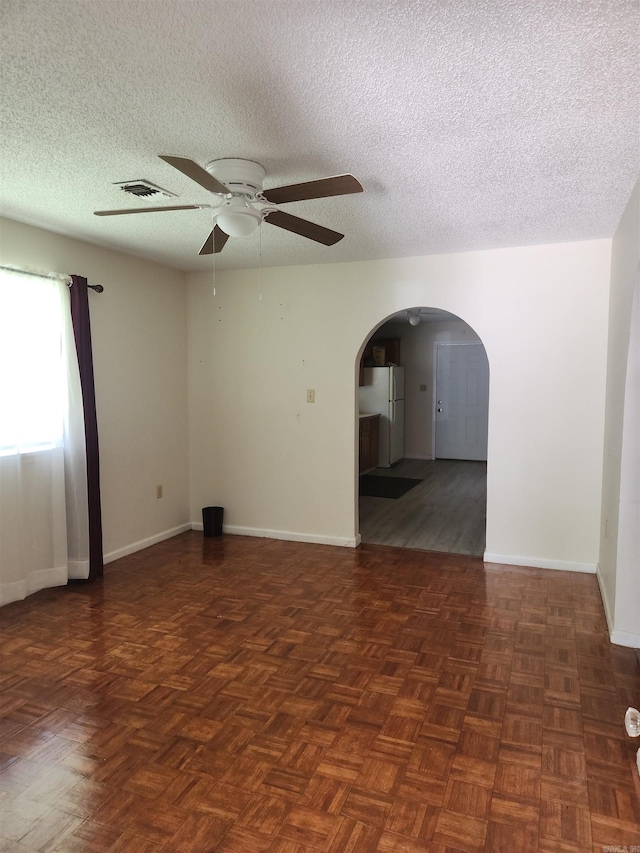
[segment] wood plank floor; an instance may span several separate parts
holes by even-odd
[[[364,543],[391,545],[401,547],[482,556],[485,549],[486,511],[486,462],[451,460],[417,460],[405,459],[389,469],[375,469],[375,475],[417,478],[423,481],[397,500],[385,498],[359,497],[360,538]]]
[[[635,651],[610,645],[596,580],[590,575],[485,565],[477,558],[365,545],[356,550],[233,536],[210,539],[192,531],[107,566],[104,580],[41,592],[0,610],[0,849],[6,853],[124,853],[207,853],[425,853],[537,853],[574,853],[640,844],[640,809],[634,764],[636,743],[624,734],[624,710],[640,699],[640,678]]]

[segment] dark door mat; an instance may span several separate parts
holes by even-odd
[[[359,477],[359,496],[365,496],[398,499],[423,481],[419,479],[366,474]]]

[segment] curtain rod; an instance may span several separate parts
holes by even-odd
[[[60,274],[53,274],[41,273],[4,265],[0,265],[0,269],[24,275],[46,278],[54,280],[66,280],[67,286],[71,288],[72,284],[71,277]],[[103,285],[97,284],[95,285],[87,284],[88,287],[98,293],[102,293],[104,289]]]

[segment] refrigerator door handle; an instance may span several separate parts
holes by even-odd
[[[397,396],[396,377],[394,372],[392,370],[391,375],[392,382],[391,385],[392,385],[391,390],[392,395],[391,399],[396,401]]]
[[[391,401],[390,408],[390,416],[391,414],[390,421],[392,426],[395,425],[396,421],[396,405],[395,401]]]

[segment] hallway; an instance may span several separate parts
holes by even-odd
[[[405,459],[390,469],[377,468],[373,473],[382,476],[416,478],[423,481],[398,499],[359,496],[360,532],[363,543],[388,545],[416,549],[482,556],[485,549],[486,503],[486,462],[451,460],[426,460]]]

